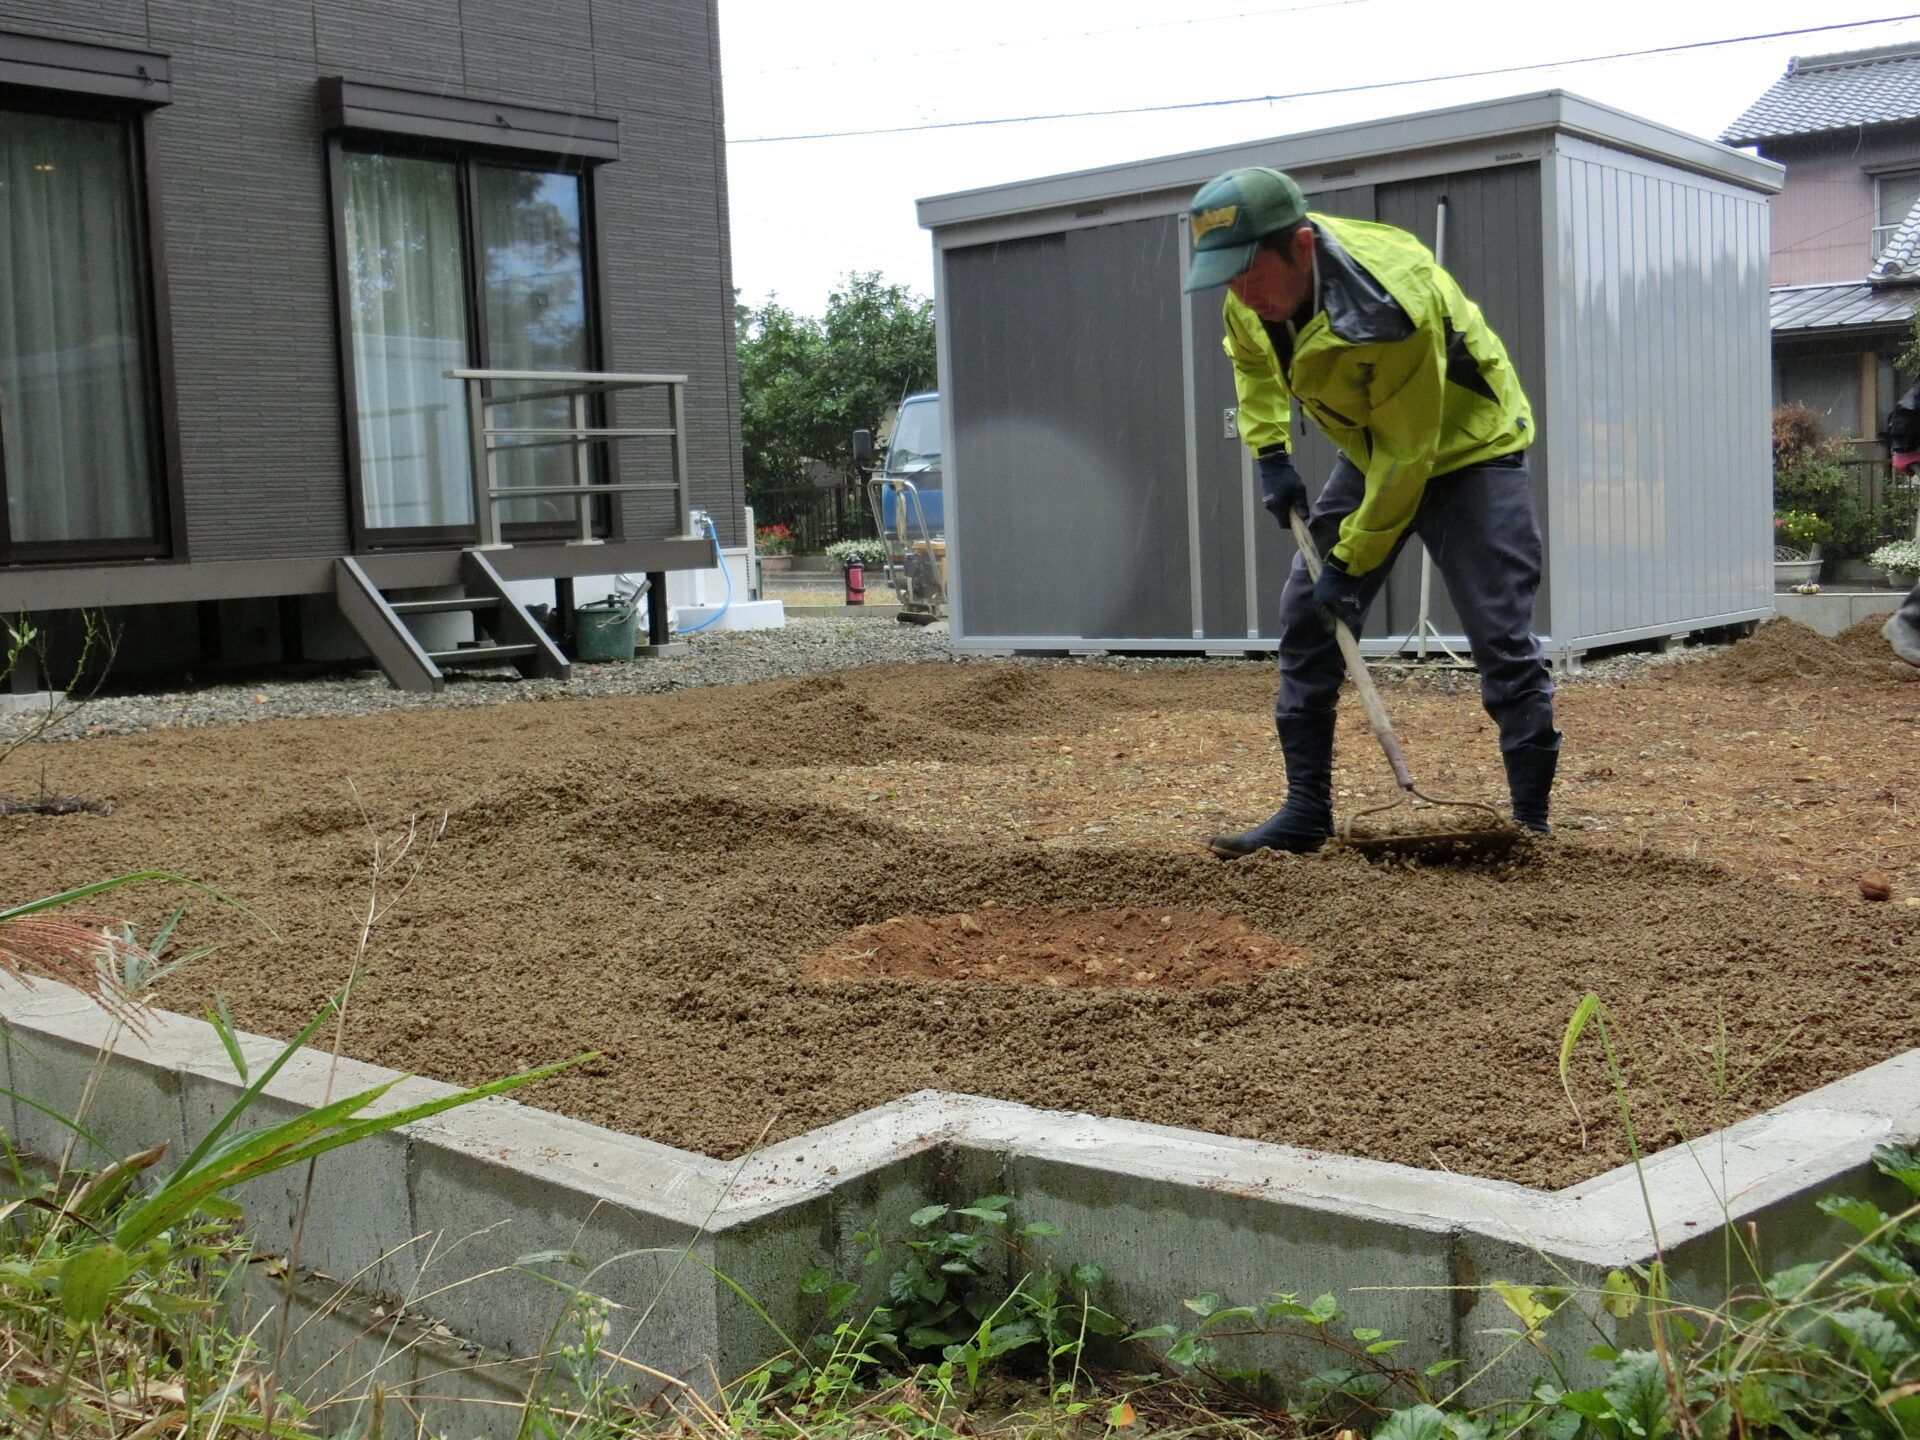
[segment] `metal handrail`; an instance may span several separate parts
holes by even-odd
[[[474,503],[480,548],[503,548],[499,507],[505,501],[532,495],[574,498],[580,533],[575,543],[593,544],[591,496],[672,489],[677,533],[691,533],[684,400],[687,375],[677,374],[536,371],[487,369],[448,369],[443,374],[466,385]],[[671,439],[674,477],[671,482],[594,483],[591,473],[589,446],[642,437]],[[562,444],[574,450],[576,483],[568,486],[500,486],[496,480],[494,458],[500,453],[544,448]],[[656,386],[668,390],[669,424],[665,427],[622,427],[589,423],[588,404],[595,397]],[[490,413],[499,406],[558,400],[570,401],[572,426],[498,424]],[[526,394],[487,394],[487,385],[501,382],[545,382],[555,387]],[[501,440],[507,436],[538,437],[530,442]]]

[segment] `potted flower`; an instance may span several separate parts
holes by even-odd
[[[886,557],[886,548],[884,542],[878,539],[849,539],[832,542],[825,547],[825,554],[840,563],[843,567],[850,561],[857,559],[865,568],[872,569],[882,566]]]
[[[1905,540],[1882,545],[1868,556],[1868,563],[1884,571],[1890,582],[1899,587],[1911,588],[1920,577],[1920,541]]]
[[[756,550],[763,571],[778,571],[791,569],[794,546],[794,541],[791,528],[783,524],[773,524],[756,528]]]
[[[1774,516],[1774,569],[1776,585],[1789,588],[1817,581],[1822,566],[1821,545],[1832,537],[1831,525],[1817,514],[1805,509],[1776,509]]]

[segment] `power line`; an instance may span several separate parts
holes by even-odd
[[[1195,16],[1099,29],[1015,38],[973,45],[849,58],[844,57],[798,65],[739,72],[740,78],[840,68],[845,66],[1012,49],[1016,47],[1241,20],[1374,3],[1378,0],[1316,0],[1316,2],[1213,15]]]
[[[1093,118],[1103,118],[1284,102],[1503,75],[1714,48],[1916,20],[1919,13],[1839,23],[1576,58],[1289,93],[1181,103],[942,122],[840,131],[734,138],[727,145],[765,144],[867,137]]]

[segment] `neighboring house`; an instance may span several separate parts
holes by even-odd
[[[1749,147],[1786,166],[1784,186],[1771,205],[1771,315],[1775,402],[1804,402],[1825,417],[1829,433],[1862,440],[1862,453],[1884,460],[1880,429],[1897,393],[1893,359],[1906,345],[1920,282],[1920,45],[1910,44],[1794,59],[1785,74],[1719,137],[1728,145]]]
[[[0,15],[0,613],[112,607],[146,654],[270,659],[355,647],[342,616],[398,683],[437,689],[454,641],[416,641],[408,625],[450,626],[477,656],[546,674],[563,663],[542,632],[530,635],[514,581],[551,581],[564,609],[575,577],[704,568],[711,542],[691,539],[690,510],[710,510],[726,544],[744,540],[716,0],[240,0],[12,0]]]

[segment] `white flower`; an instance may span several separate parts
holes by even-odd
[[[1911,573],[1920,572],[1920,541],[1904,540],[1881,546],[1867,557],[1869,564],[1892,573]]]

